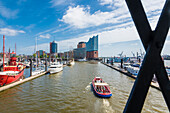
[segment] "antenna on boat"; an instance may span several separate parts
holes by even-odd
[[[3,35],[3,70],[4,72],[5,61],[4,63],[5,57],[5,35]]]

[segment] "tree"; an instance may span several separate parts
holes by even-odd
[[[33,55],[35,59],[36,55],[36,54],[34,53]]]
[[[46,56],[45,52],[43,55],[43,58],[47,57]]]

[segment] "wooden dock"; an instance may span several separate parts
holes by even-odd
[[[129,72],[125,70],[114,65],[109,64],[101,62],[103,64],[119,72],[124,74],[125,75],[134,79],[138,78],[136,77],[138,76],[133,75],[129,73],[127,73]],[[155,88],[160,91],[161,91],[161,90],[158,83],[156,82],[151,82],[151,87]]]
[[[26,82],[34,79],[43,75],[47,74],[49,72],[47,71],[41,73],[37,75],[36,75],[23,79],[23,80],[12,83],[11,84],[0,87],[0,92],[8,89],[16,86]]]

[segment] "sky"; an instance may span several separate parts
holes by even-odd
[[[78,42],[83,41],[87,42],[89,38],[99,34],[99,56],[116,56],[123,51],[123,55],[132,56],[132,53],[140,52],[140,50],[144,51],[143,47],[136,29],[126,4],[124,0],[0,0],[0,41],[1,47],[0,51],[2,51],[2,38],[4,34],[6,37],[5,43],[7,52],[10,47],[11,50],[15,50],[15,42],[17,47],[17,54],[25,54],[30,55],[35,52],[35,43],[37,37],[37,50],[44,50],[49,53],[49,43],[55,40],[58,44],[58,52],[64,52],[76,48]],[[154,30],[156,26],[162,10],[165,0],[142,0],[143,5],[148,19],[151,26],[152,30]],[[162,54],[170,54],[170,50],[167,49],[170,48],[170,33],[169,33],[163,49]]]

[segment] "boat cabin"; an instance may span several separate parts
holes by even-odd
[[[100,93],[110,93],[109,88],[108,90],[109,85],[106,83],[94,83],[96,91]]]

